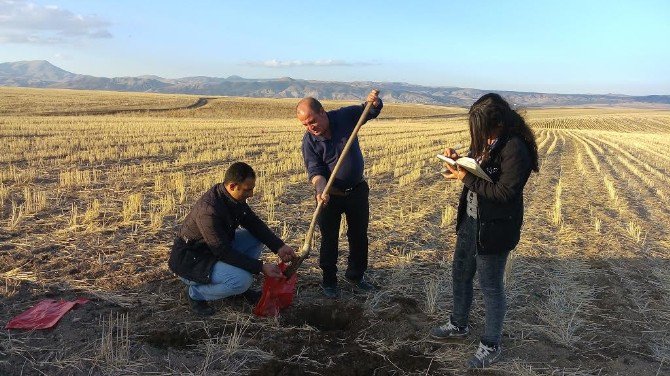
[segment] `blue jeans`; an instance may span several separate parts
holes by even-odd
[[[248,290],[253,281],[253,277],[251,273],[240,268],[219,261],[214,264],[210,284],[200,284],[183,278],[179,278],[189,286],[188,291],[190,297],[195,300],[215,300],[241,294]],[[252,258],[259,259],[262,249],[262,243],[258,240],[247,230],[242,228],[236,229],[234,240],[232,243],[233,250],[247,255]]]
[[[473,281],[476,270],[479,269],[479,281],[485,304],[485,329],[480,341],[489,346],[497,346],[501,342],[503,322],[506,310],[506,303],[503,278],[506,263],[509,252],[499,254],[483,255],[477,254],[477,220],[467,215],[459,229],[452,268],[453,290],[453,309],[450,321],[455,325],[461,327],[467,326],[473,297]]]

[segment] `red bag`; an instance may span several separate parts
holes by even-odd
[[[71,309],[78,304],[84,304],[90,300],[81,298],[74,301],[69,301],[48,299],[41,301],[36,305],[27,310],[10,320],[5,327],[5,329],[48,329],[52,327]]]
[[[260,316],[274,316],[278,315],[280,310],[286,308],[292,303],[295,293],[297,278],[297,273],[295,273],[289,278],[275,278],[267,277],[264,279],[261,298],[253,310],[253,314]],[[278,265],[282,272],[286,269],[287,265],[283,262]]]

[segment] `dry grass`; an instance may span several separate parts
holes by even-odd
[[[250,205],[294,246],[300,246],[313,209],[312,192],[306,181],[299,145],[303,129],[293,117],[296,100],[216,98],[199,109],[89,116],[38,116],[44,112],[60,110],[177,107],[192,103],[196,97],[0,88],[0,93],[11,99],[0,105],[0,260],[0,276],[4,281],[2,314],[5,321],[45,296],[85,295],[96,300],[88,308],[76,310],[53,334],[40,335],[5,331],[0,338],[0,368],[10,373],[81,374],[94,367],[102,373],[141,374],[145,373],[174,374],[248,373],[256,367],[275,374],[285,366],[297,372],[336,372],[346,365],[379,372],[415,374],[459,374],[477,339],[458,345],[435,344],[425,339],[429,327],[447,320],[451,306],[451,257],[455,240],[453,226],[460,184],[443,181],[434,155],[448,146],[469,143],[463,108],[387,104],[381,118],[364,126],[360,136],[371,192],[371,280],[383,288],[366,299],[346,293],[340,305],[363,309],[350,329],[330,333],[307,321],[293,322],[302,308],[323,305],[318,288],[320,276],[317,257],[309,258],[302,270],[294,309],[276,320],[257,320],[239,306],[225,307],[206,324],[190,315],[182,301],[183,288],[165,267],[173,232],[199,195],[221,179],[226,166],[237,159],[249,162],[258,171],[257,192]],[[527,111],[540,147],[541,173],[532,176],[526,188],[523,239],[512,255],[506,275],[509,309],[505,330],[505,360],[494,371],[509,374],[555,374],[576,375],[621,373],[664,374],[669,366],[667,321],[670,317],[669,182],[670,113],[657,110],[613,109],[551,109]],[[483,326],[481,295],[476,287],[471,323],[478,336]],[[346,268],[346,228],[342,225],[340,268]],[[351,103],[325,101],[327,109]],[[352,351],[348,364],[341,354]],[[70,338],[58,337],[72,328]]]
[[[127,314],[114,314],[110,312],[109,317],[101,317],[101,334],[99,352],[99,358],[102,363],[104,368],[109,369],[117,369],[127,366],[130,360],[130,351],[129,318]]]
[[[1,87],[0,92],[3,100],[0,106],[0,116],[24,116],[34,114],[46,114],[79,111],[83,112],[90,111],[115,110],[140,110],[148,108],[163,108],[167,109],[187,106],[195,102],[198,96],[186,95],[132,93],[97,91],[93,92],[80,90]]]

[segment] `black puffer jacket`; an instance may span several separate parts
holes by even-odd
[[[262,262],[235,251],[231,246],[237,226],[242,226],[272,251],[276,253],[284,244],[257,216],[246,203],[234,200],[226,190],[224,184],[220,183],[214,186],[204,194],[195,204],[182,225],[173,245],[168,263],[169,269],[179,276],[195,282],[207,284],[211,282],[211,272],[214,264],[219,261],[241,268],[255,274],[260,273],[262,269]]]
[[[517,136],[502,136],[490,152],[490,158],[481,165],[494,182],[492,183],[476,177],[472,174],[467,174],[463,180],[464,187],[460,197],[456,225],[457,231],[466,215],[466,197],[469,190],[477,193],[478,205],[478,245],[477,249],[479,254],[490,254],[503,253],[511,250],[518,244],[523,218],[523,189],[530,175],[532,168],[532,162],[529,150],[523,139]]]

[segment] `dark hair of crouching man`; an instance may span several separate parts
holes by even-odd
[[[263,263],[259,258],[264,245],[286,262],[295,258],[295,251],[277,236],[268,227],[252,210],[245,201],[254,194],[256,175],[252,167],[242,162],[235,162],[226,171],[223,182],[214,185],[198,199],[185,219],[176,235],[167,266],[187,285],[187,299],[192,310],[197,314],[206,316],[216,313],[207,301],[222,299],[241,294],[253,305],[260,297],[260,292],[249,289],[253,281],[253,274],[261,273],[269,277],[284,277],[275,263]]]

